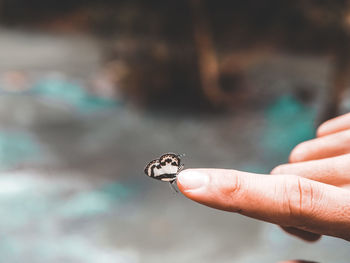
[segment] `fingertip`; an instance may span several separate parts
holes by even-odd
[[[184,194],[185,194],[186,189],[186,185],[183,183],[184,179],[182,179],[188,175],[185,174],[187,174],[189,169],[184,169],[186,170],[182,170],[177,176],[177,180],[176,181],[178,189]]]
[[[322,236],[321,235],[306,231],[302,230],[292,227],[281,227],[284,231],[296,237],[308,242],[315,242],[319,240]]]
[[[291,152],[289,156],[289,161],[290,163],[294,163],[304,161],[305,157],[305,150],[303,144],[303,143],[299,144],[291,151]]]
[[[316,137],[321,137],[327,135],[328,125],[328,121],[325,122],[318,127],[316,131]]]
[[[284,165],[278,165],[278,166],[272,169],[270,173],[271,174],[273,175],[278,174],[283,174],[284,172]]]
[[[190,192],[199,191],[203,188],[207,186],[209,180],[209,176],[208,175],[204,170],[194,169],[187,169],[180,172],[177,177],[177,184],[179,189],[182,193],[186,194]]]
[[[239,198],[234,194],[238,192],[241,180],[237,177],[245,177],[249,176],[249,173],[242,172],[234,170],[220,169],[188,169],[179,173],[177,180],[178,188],[185,196],[194,201],[210,207],[233,212],[237,212],[236,203]]]
[[[332,119],[326,121],[319,126],[316,132],[317,137],[321,137],[339,132],[346,130],[350,128],[350,113],[346,113],[348,114],[341,115]]]
[[[319,263],[314,261],[299,260],[289,260],[287,261],[281,261],[277,263]]]

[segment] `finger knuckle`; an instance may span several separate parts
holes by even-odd
[[[286,184],[284,192],[286,208],[290,218],[300,223],[300,220],[304,219],[307,215],[312,213],[315,208],[315,199],[318,194],[311,182],[302,178],[298,176],[295,176],[293,181]]]
[[[226,204],[228,204],[231,211],[235,211],[237,212],[241,211],[241,208],[239,204],[239,201],[241,197],[242,193],[242,181],[240,177],[238,176],[234,176],[229,184],[228,184],[221,188],[221,193],[223,197],[225,200]]]
[[[226,195],[230,197],[231,198],[236,198],[239,193],[240,193],[242,188],[242,184],[241,180],[239,176],[234,176],[232,181],[231,182],[224,190]]]

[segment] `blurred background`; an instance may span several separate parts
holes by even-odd
[[[148,178],[143,173],[143,168],[151,160],[167,152],[185,153],[183,160],[186,168],[203,167],[229,168],[266,174],[277,165],[287,161],[289,152],[298,143],[313,137],[318,123],[350,110],[350,8],[349,1],[288,1],[268,0],[262,1],[138,0],[60,0],[0,0],[0,262],[81,262],[85,263],[192,262],[275,262],[288,259],[304,259],[323,262],[347,262],[350,257],[348,242],[324,236],[317,244],[305,243],[287,235],[276,226],[229,213],[213,210],[194,203],[171,191],[168,185]]]

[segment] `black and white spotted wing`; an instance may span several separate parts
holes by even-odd
[[[179,155],[172,153],[168,153],[163,155],[158,159],[156,159],[152,161],[146,166],[144,170],[145,174],[152,178],[163,181],[172,182],[176,180],[176,176],[181,170],[183,166],[181,164],[180,155]]]

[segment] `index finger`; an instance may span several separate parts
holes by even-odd
[[[350,240],[350,199],[349,192],[334,186],[328,185],[297,176],[253,174],[234,170],[216,169],[189,169],[181,172],[178,176],[178,187],[183,194],[192,200],[211,207],[227,211],[236,212],[250,217],[284,226],[294,227],[318,234],[323,234],[340,237],[345,239]]]

